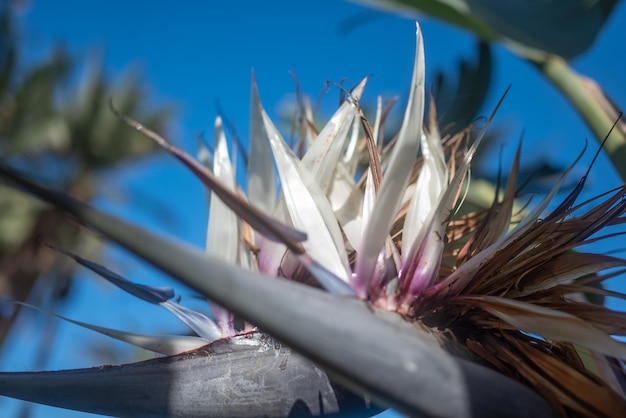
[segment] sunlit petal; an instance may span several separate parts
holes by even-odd
[[[399,207],[412,170],[418,149],[422,126],[424,103],[424,55],[422,35],[418,25],[416,31],[416,46],[415,61],[410,93],[403,121],[394,149],[378,195],[357,257],[355,287],[359,289],[365,289],[371,279],[376,263]],[[358,294],[362,298],[366,297],[363,290]]]
[[[250,124],[249,153],[252,157],[248,161],[247,195],[250,203],[267,214],[271,214],[275,207],[277,199],[276,192],[275,169],[270,146],[267,137],[267,133],[265,129],[261,109],[261,104],[256,79],[253,71],[251,81],[250,114]]]
[[[308,171],[302,167],[300,161],[287,146],[284,140],[267,115],[263,113],[267,131],[279,174],[286,206],[292,221],[295,227],[306,232],[308,236],[307,241],[303,242],[303,246],[309,255],[346,283],[350,281],[345,248],[342,235],[331,207],[324,193]]]

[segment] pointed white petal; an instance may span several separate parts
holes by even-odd
[[[238,219],[234,212],[220,199],[214,195],[210,202],[209,211],[209,216],[206,240],[206,249],[207,253],[223,259],[225,261],[234,264],[238,262],[239,236]],[[213,162],[213,172],[215,176],[221,183],[227,189],[234,192],[236,187],[234,170],[230,160],[227,143],[222,124],[221,117],[218,116],[215,121],[215,132],[214,136],[215,146],[215,150]]]
[[[177,317],[201,337],[210,341],[213,341],[223,337],[220,328],[209,318],[202,314],[171,301],[167,301],[159,304]]]
[[[359,100],[365,85],[367,78],[364,78],[356,87],[351,95],[340,107],[328,122],[313,142],[310,149],[307,151],[302,160],[302,166],[308,170],[314,177],[323,191],[327,193],[329,189],[336,168],[341,156],[347,136],[356,113],[358,100]]]
[[[234,324],[234,315],[226,309],[216,303],[209,300],[208,303],[213,317],[219,328],[220,334],[223,337],[236,335]],[[212,332],[215,330],[211,330]]]
[[[247,195],[250,203],[267,214],[271,214],[276,204],[276,188],[275,169],[270,146],[269,145],[261,111],[262,109],[255,77],[253,72],[251,84],[250,115],[250,126],[249,149]]]
[[[314,176],[320,186],[326,193],[332,208],[343,231],[353,248],[357,248],[360,241],[360,210],[361,192],[356,186],[353,176],[343,162],[342,155],[351,125],[353,135],[351,141],[358,139],[358,125],[359,119],[355,118],[357,110],[357,104],[368,78],[364,78],[353,90],[350,96],[341,106],[319,134],[303,158],[302,163]]]
[[[421,137],[421,151],[423,159],[423,165],[417,180],[416,186],[405,220],[403,228],[402,239],[403,245],[402,250],[405,257],[411,247],[415,242],[420,230],[427,227],[426,221],[437,207],[447,186],[448,178],[448,170],[446,165],[444,153],[439,135],[427,135],[423,133]]]
[[[265,112],[262,111],[272,150],[280,178],[286,206],[293,224],[297,228],[307,232],[308,239],[302,243],[307,253],[314,259],[322,263],[326,269],[347,283],[350,281],[346,252],[340,229],[331,207],[324,193],[310,173],[302,167],[300,161],[286,144],[282,137]]]
[[[403,304],[409,304],[414,296],[420,296],[422,292],[433,284],[438,274],[443,254],[445,232],[464,180],[469,171],[471,162],[490,124],[508,92],[508,87],[494,109],[475,141],[466,153],[462,162],[450,182],[434,212],[428,219],[428,227],[419,231],[415,241],[410,250],[401,274],[402,287],[407,287],[408,282],[408,292],[404,292]]]
[[[357,258],[356,277],[357,282],[369,282],[380,252],[400,206],[401,200],[408,183],[417,153],[422,126],[424,103],[424,58],[423,41],[419,27],[416,23],[416,49],[414,70],[409,98],[400,132],[380,188]],[[358,286],[363,289],[368,286]],[[359,297],[365,297],[362,293]]]

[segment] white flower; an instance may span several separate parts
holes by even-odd
[[[586,178],[544,219],[539,218],[562,185],[569,169],[546,197],[520,221],[512,220],[520,156],[519,149],[501,200],[496,196],[491,209],[452,218],[473,158],[493,114],[471,145],[465,132],[442,138],[432,117],[429,126],[423,126],[424,100],[424,49],[419,26],[412,82],[403,122],[390,150],[382,153],[378,140],[381,116],[380,103],[373,129],[362,113],[358,103],[367,80],[360,82],[326,125],[311,141],[301,158],[287,144],[262,107],[254,76],[252,81],[250,149],[246,197],[236,184],[220,117],[216,118],[214,153],[204,165],[132,119],[118,114],[124,121],[156,141],[187,166],[210,190],[206,253],[224,275],[227,263],[239,269],[323,288],[343,298],[335,300],[351,309],[349,299],[361,298],[369,307],[396,312],[405,320],[436,335],[444,346],[473,352],[502,373],[532,385],[564,413],[620,415],[626,404],[613,359],[626,359],[626,346],[610,336],[626,334],[626,316],[601,306],[574,300],[572,293],[604,292],[587,285],[605,277],[587,278],[606,269],[626,266],[626,260],[606,255],[571,252],[605,226],[624,222],[626,187],[617,188],[601,201],[596,199],[574,206]],[[101,267],[73,255],[76,260],[144,300],[161,305],[176,314],[201,337],[195,340],[170,338],[166,352],[151,338],[144,347],[169,354],[221,338],[230,338],[252,328],[255,324],[237,330],[231,312],[211,302],[215,322],[172,301],[173,293],[134,284]],[[119,331],[105,330],[117,338],[136,344],[137,338]],[[238,295],[223,292],[217,296],[235,306]],[[581,358],[592,356],[595,368],[590,372]],[[363,168],[358,150],[367,148],[367,163]],[[602,405],[594,404],[588,392],[602,396]],[[80,215],[80,210],[68,204],[65,208]],[[275,182],[276,172],[280,183],[279,194]],[[356,178],[362,167],[365,179]],[[116,231],[108,234],[122,240]],[[3,171],[10,179],[17,176]],[[158,266],[158,256],[151,257]]]

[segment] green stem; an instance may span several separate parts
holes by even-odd
[[[595,91],[591,87],[592,80],[587,80],[575,72],[564,59],[555,55],[546,55],[542,60],[530,60],[555,87],[559,89],[578,112],[595,136],[598,141],[602,142],[609,132],[611,132],[604,146],[605,151],[611,160],[615,169],[622,179],[626,183],[626,132],[618,126],[611,131],[611,128],[617,120],[617,111],[607,111],[606,105],[610,102],[606,101],[604,108],[601,101],[605,99],[598,96],[602,94],[599,88]]]

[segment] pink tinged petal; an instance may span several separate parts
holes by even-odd
[[[234,323],[234,316],[231,312],[219,305],[209,300],[208,303],[213,317],[219,328],[219,331],[222,337],[231,336],[236,334]]]
[[[397,303],[395,300],[398,280],[398,266],[401,266],[401,260],[397,248],[389,236],[385,243],[385,247],[379,255],[368,289],[368,299],[374,302],[388,310],[396,311]]]
[[[346,283],[350,283],[350,277],[347,257],[342,235],[338,224],[331,207],[324,193],[310,173],[301,166],[301,162],[287,145],[278,131],[264,111],[263,112],[264,119],[270,143],[280,178],[285,204],[294,227],[307,232],[308,238],[302,245],[307,253],[314,259],[324,263],[324,267]]]
[[[281,261],[288,250],[286,246],[282,244],[269,240],[266,238],[261,236],[256,238],[255,243],[259,249],[258,258],[259,271],[268,275],[275,276],[279,275],[279,272]]]
[[[435,217],[430,223],[428,228],[423,236],[418,236],[419,243],[412,249],[404,263],[403,269],[400,273],[402,292],[402,304],[406,306],[411,303],[414,299],[422,295],[423,292],[433,284],[439,272],[444,246],[443,235],[447,226],[447,221],[442,225],[436,221],[438,217]]]
[[[186,153],[168,142],[162,137],[131,118],[120,113],[111,105],[112,111],[123,121],[148,137],[167,150],[182,163],[234,212],[254,229],[272,240],[283,243],[295,252],[302,251],[298,243],[306,240],[306,234],[296,230],[274,219],[250,204],[240,196],[224,187],[209,170]]]
[[[453,190],[446,195],[450,198],[449,207],[440,207],[448,181],[448,171],[445,160],[444,151],[438,133],[421,134],[421,147],[424,164],[419,175],[404,224],[402,239],[404,244],[402,248],[407,270],[403,271],[403,281],[410,279],[410,283],[408,295],[415,296],[419,295],[433,283],[438,273],[444,246],[443,236],[447,227],[447,218],[442,219],[436,216],[435,211],[443,215],[449,213],[455,203],[458,190]],[[458,171],[457,175],[462,179],[465,174]]]
[[[238,265],[240,242],[239,222],[234,212],[218,198],[212,198],[209,204],[209,214],[206,238],[206,253],[221,259],[230,264]],[[214,155],[212,169],[215,176],[222,184],[226,188],[232,192],[236,191],[235,171],[230,159],[228,148],[221,117],[218,116],[215,121],[214,138]],[[233,314],[214,303],[209,302],[212,314],[216,321],[222,336],[235,335]],[[213,193],[209,191],[209,196]]]
[[[267,214],[271,214],[276,205],[277,198],[275,172],[274,164],[271,149],[269,144],[261,110],[262,109],[257,85],[254,73],[252,73],[250,108],[250,126],[249,149],[247,195],[250,203]]]
[[[424,107],[424,57],[423,42],[419,25],[416,24],[416,47],[415,62],[410,93],[402,125],[386,171],[369,221],[358,254],[356,268],[355,288],[361,298],[366,298],[366,290],[375,268],[376,263],[400,206],[417,155],[422,127],[422,123]]]
[[[280,272],[281,264],[283,261],[284,256],[288,251],[287,246],[277,242],[269,240],[262,236],[256,235],[255,243],[259,249],[258,258],[260,271],[273,276],[281,275]],[[292,224],[284,202],[284,198],[281,196],[272,214],[272,217],[286,224]]]
[[[391,269],[386,273],[389,275],[393,275],[385,286],[385,291],[387,298],[387,310],[398,311],[397,289],[399,282],[399,269],[402,265],[401,256],[397,248],[389,238],[388,242],[388,246],[391,257],[388,261],[388,269]]]
[[[405,306],[411,303],[414,298],[421,296],[424,291],[433,285],[438,275],[444,248],[444,236],[454,207],[465,177],[469,171],[471,162],[487,130],[509,89],[507,88],[475,141],[467,152],[434,212],[430,215],[427,228],[424,233],[417,236],[415,241],[411,246],[401,273],[401,285],[403,289],[403,302]]]
[[[14,302],[14,303],[31,308],[79,326],[127,343],[143,349],[168,356],[178,354],[196,349],[204,346],[213,341],[202,338],[190,336],[169,336],[149,335],[127,332],[95,325],[71,319],[42,309],[26,303]]]
[[[407,255],[412,245],[415,245],[415,241],[421,230],[428,228],[427,221],[439,204],[448,183],[448,171],[445,160],[443,147],[439,136],[431,134],[422,134],[421,139],[421,151],[424,163],[420,172],[404,223],[402,237],[403,246],[403,255]]]
[[[393,270],[393,275],[397,274],[395,267],[391,269],[392,261],[390,258],[391,250],[395,248],[388,234],[385,243],[385,248],[380,251],[369,284],[366,281],[361,283],[369,288],[360,290],[362,299],[367,294],[369,298],[378,298],[386,285],[393,277],[388,276]],[[376,199],[376,189],[374,179],[374,175],[370,166],[367,171],[364,198],[362,208],[362,225],[361,236],[365,236],[365,229],[369,222]],[[378,96],[377,111],[374,126],[372,130],[373,134],[373,142],[376,146],[378,141],[382,110],[382,98]],[[386,305],[387,298],[384,294],[385,303],[382,305]]]

